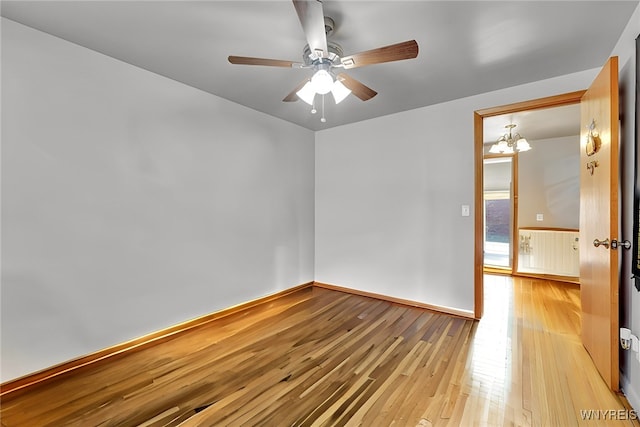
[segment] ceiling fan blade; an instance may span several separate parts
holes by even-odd
[[[283,102],[294,102],[298,100],[299,98],[297,94],[297,93],[309,80],[310,79],[305,79],[297,85],[295,89],[286,96],[283,100]]]
[[[411,40],[387,46],[342,57],[341,61],[345,69],[354,68],[369,65],[381,63],[415,58],[418,54],[418,45],[415,40]]]
[[[363,101],[366,101],[376,96],[377,92],[355,79],[351,77],[344,73],[337,74],[337,79],[341,81],[344,86],[351,90],[352,94],[359,98]]]
[[[308,43],[312,53],[315,52],[319,57],[328,58],[328,53],[323,10],[322,3],[317,0],[292,0]]]
[[[294,68],[303,67],[304,64],[291,61],[261,58],[248,57],[236,56],[229,56],[228,61],[233,64],[242,65],[249,65],[272,66],[279,67]]]

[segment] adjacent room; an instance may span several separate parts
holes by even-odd
[[[496,116],[483,120],[485,143],[483,190],[485,215],[484,248],[486,269],[498,272],[545,275],[571,282],[579,283],[579,230],[580,208],[580,103],[556,107],[523,111],[516,113]],[[508,153],[499,153],[500,142],[490,139],[496,134],[500,135],[498,140],[503,141],[510,137],[527,143],[525,150]]]
[[[1,150],[0,417],[3,427],[30,425],[298,425],[500,426],[505,425],[640,425],[640,295],[638,249],[638,45],[640,9],[639,1],[496,2],[474,1],[33,1],[1,0]]]

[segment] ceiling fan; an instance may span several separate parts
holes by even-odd
[[[366,101],[376,96],[377,92],[343,72],[335,72],[334,69],[349,69],[369,65],[415,58],[418,54],[418,45],[415,40],[411,40],[354,54],[345,56],[341,46],[334,42],[327,40],[327,36],[331,34],[335,26],[332,19],[324,16],[322,3],[318,0],[292,0],[308,43],[303,49],[303,62],[238,56],[229,56],[228,61],[233,64],[242,65],[255,65],[291,68],[307,68],[312,70],[312,76],[299,83],[282,101],[291,102],[301,99],[313,107],[311,112],[315,113],[315,98],[317,94],[322,95],[322,105],[324,111],[324,95],[331,92],[337,105],[351,93],[362,100]],[[323,111],[321,121],[326,122]]]

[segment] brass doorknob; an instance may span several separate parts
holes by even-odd
[[[610,242],[608,238],[604,240],[594,239],[593,244],[595,247],[604,246],[607,250],[610,246]]]

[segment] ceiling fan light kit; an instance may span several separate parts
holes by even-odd
[[[335,24],[331,18],[325,16],[321,2],[317,0],[292,0],[308,43],[303,50],[303,63],[291,61],[237,56],[229,56],[228,61],[233,64],[240,65],[250,65],[273,66],[291,68],[309,68],[313,70],[311,78],[306,79],[284,98],[283,102],[292,102],[301,99],[306,103],[313,106],[311,112],[315,113],[315,99],[318,94],[322,96],[322,106],[323,112],[321,121],[326,122],[324,115],[324,95],[331,92],[337,105],[352,93],[361,100],[366,101],[376,96],[377,92],[355,79],[343,73],[334,73],[333,68],[340,68],[347,69],[369,65],[415,58],[418,54],[418,46],[416,41],[412,40],[350,55],[345,57],[341,46],[335,42],[327,41],[327,37],[334,32]]]
[[[314,74],[314,76],[299,90],[295,93],[298,97],[309,105],[313,105],[316,94],[324,95],[330,92],[332,93],[335,103],[338,104],[348,96],[352,92],[339,79],[334,77],[332,74],[320,70]]]

